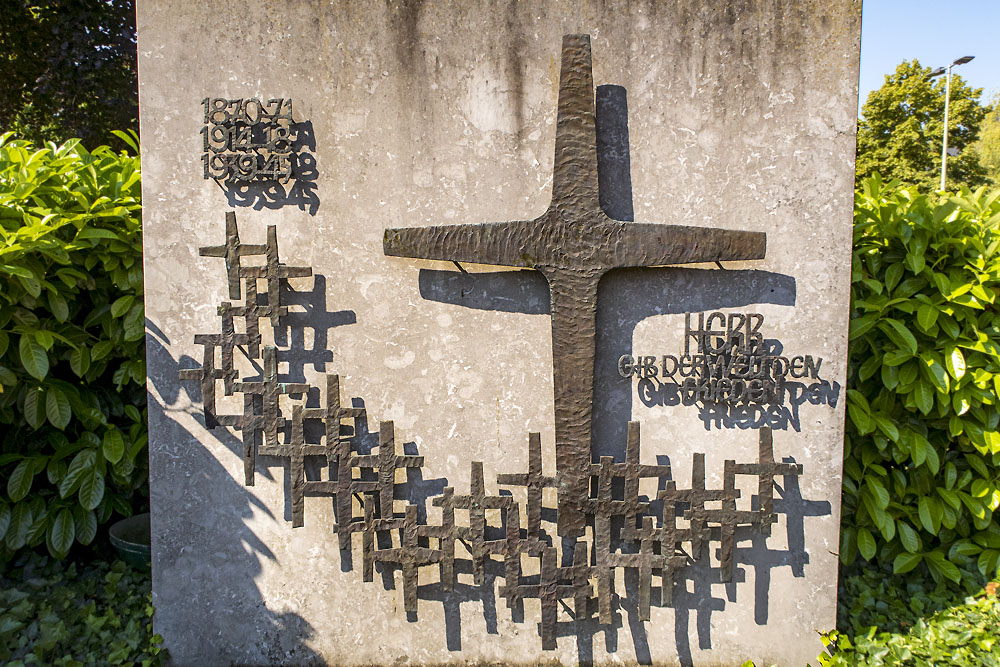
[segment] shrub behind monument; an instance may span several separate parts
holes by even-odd
[[[964,190],[956,196],[925,195],[875,176],[865,180],[856,196],[852,282],[852,315],[841,559],[848,564],[858,556],[893,563],[897,572],[907,572],[924,562],[936,579],[960,580],[959,568],[971,557],[983,573],[994,573],[1000,560],[1000,528],[993,516],[1000,503],[1000,443],[998,403],[1000,391],[1000,191]]]
[[[8,134],[0,136],[0,429],[4,433],[0,463],[0,558],[6,559],[21,548],[46,544],[52,555],[64,556],[75,541],[86,544],[94,538],[98,526],[116,514],[130,515],[135,492],[144,492],[147,475],[145,401],[144,324],[142,289],[139,158],[101,146],[89,153],[76,140],[39,147]],[[135,145],[135,137],[117,133],[124,142]]]

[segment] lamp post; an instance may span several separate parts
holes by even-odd
[[[965,64],[974,59],[974,56],[965,56],[956,60],[945,68],[940,67],[931,72],[929,76],[932,78],[946,73],[946,96],[944,114],[944,123],[940,188],[941,191],[945,189],[947,166],[948,133],[950,91],[950,84],[951,70],[953,66]]]

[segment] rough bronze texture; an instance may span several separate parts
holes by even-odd
[[[593,78],[589,35],[567,35],[563,39],[551,204],[545,212],[534,220],[385,230],[384,249],[385,255],[536,269],[544,275],[550,288],[555,412],[556,461],[559,495],[558,534],[576,538],[584,533],[586,508],[584,503],[591,453],[597,294],[599,281],[607,271],[618,268],[645,267],[728,260],[763,259],[767,241],[764,233],[657,224],[623,222],[608,217],[601,208],[598,187]]]
[[[181,379],[200,382],[206,427],[230,426],[241,432],[246,486],[253,485],[257,456],[288,459],[288,495],[292,527],[304,526],[305,497],[334,497],[340,549],[351,550],[353,533],[362,533],[363,581],[373,582],[376,566],[401,570],[404,608],[415,620],[421,591],[419,568],[437,566],[439,588],[447,594],[456,588],[456,572],[467,555],[476,588],[492,589],[487,570],[495,558],[504,566],[499,593],[513,610],[526,598],[538,598],[541,608],[540,636],[543,650],[555,650],[560,605],[570,600],[573,619],[580,624],[591,619],[591,601],[595,599],[600,624],[613,624],[613,608],[625,594],[614,590],[615,571],[633,571],[637,574],[636,601],[639,621],[649,621],[651,605],[670,606],[677,573],[709,552],[707,546],[717,543],[722,583],[733,579],[735,529],[743,525],[768,535],[774,522],[773,491],[777,475],[789,481],[802,473],[802,465],[774,462],[771,429],[760,429],[758,462],[742,464],[725,460],[722,489],[706,489],[704,454],[694,454],[691,489],[678,490],[669,465],[640,464],[640,422],[628,422],[624,463],[605,455],[592,464],[587,446],[573,507],[594,538],[575,540],[559,565],[559,551],[541,527],[545,488],[558,488],[557,517],[563,517],[566,488],[553,477],[542,475],[541,434],[528,433],[528,472],[497,475],[497,486],[525,489],[527,501],[522,505],[508,491],[488,492],[482,462],[471,462],[469,494],[461,496],[449,485],[431,503],[442,510],[438,525],[418,520],[418,505],[397,497],[398,473],[423,468],[424,457],[398,452],[393,421],[381,420],[376,453],[361,453],[358,422],[367,418],[365,409],[342,406],[340,376],[327,374],[321,406],[309,407],[300,399],[283,408],[279,397],[307,397],[318,386],[280,381],[276,347],[260,344],[259,320],[288,310],[280,301],[283,279],[312,275],[310,268],[284,266],[279,260],[275,227],[269,227],[266,246],[241,244],[234,214],[229,213],[226,244],[200,249],[203,256],[226,258],[231,299],[244,299],[242,306],[224,302],[219,311],[222,333],[194,337],[204,350],[202,368],[180,370]],[[757,477],[758,508],[737,510],[737,475]],[[216,385],[221,381],[224,395],[242,394],[244,414],[218,414]],[[235,361],[235,349],[260,368],[261,380],[245,380]],[[307,479],[306,457],[326,462],[327,479]],[[655,479],[658,492],[653,500],[640,492],[641,479]],[[264,256],[264,265],[242,266],[241,257]],[[306,434],[307,421],[323,424],[310,441]],[[523,563],[534,561],[537,574],[525,575]],[[236,318],[243,319],[242,328],[254,335],[236,333]],[[267,289],[258,296],[257,280],[267,281]],[[216,350],[221,350],[221,367],[216,367]]]

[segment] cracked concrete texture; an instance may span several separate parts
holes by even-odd
[[[449,264],[384,257],[383,228],[534,218],[550,201],[560,40],[567,32],[591,34],[595,83],[624,86],[628,97],[632,204],[636,220],[767,232],[766,260],[726,265],[727,269],[757,269],[734,288],[713,266],[610,274],[599,291],[594,454],[622,454],[626,421],[642,420],[644,463],[669,455],[679,487],[690,481],[692,452],[706,452],[709,485],[719,485],[723,459],[754,460],[757,435],[738,419],[721,427],[691,407],[650,403],[636,384],[617,376],[616,360],[621,353],[677,353],[686,311],[763,312],[768,334],[791,353],[823,357],[823,379],[844,385],[846,356],[860,0],[612,2],[264,2],[238,6],[216,0],[140,0],[138,11],[154,564],[155,625],[178,664],[578,663],[734,664],[753,657],[760,664],[806,664],[822,648],[814,631],[834,626],[844,397],[833,405],[804,402],[775,438],[775,459],[790,456],[805,467],[799,490],[804,502],[828,503],[828,513],[804,518],[801,536],[780,522],[761,553],[741,541],[746,557],[735,583],[674,592],[681,610],[654,606],[652,621],[640,624],[624,602],[613,628],[592,628],[590,640],[566,632],[554,653],[540,651],[537,606],[526,604],[522,622],[489,594],[443,602],[421,598],[417,621],[406,619],[400,587],[361,582],[359,542],[350,564],[338,550],[330,499],[306,498],[305,527],[293,530],[287,519],[287,465],[259,463],[257,486],[242,486],[241,443],[225,429],[204,430],[196,388],[176,376],[201,358],[193,336],[218,330],[216,305],[227,298],[223,261],[198,256],[198,246],[221,244],[229,201],[215,183],[201,179],[202,97],[292,97],[297,120],[311,121],[316,139],[318,209],[236,207],[243,240],[262,244],[267,224],[277,225],[282,262],[313,268],[324,286],[312,305],[293,380],[321,384],[321,371],[340,373],[345,396],[363,398],[372,423],[393,418],[400,441],[413,442],[425,460],[426,487],[443,480],[465,494],[470,460],[484,461],[486,479],[527,469],[527,431],[542,431],[545,474],[551,474],[553,421],[550,326],[545,282],[497,273],[490,283],[463,277]],[[801,563],[779,555],[800,539]],[[293,290],[312,291],[314,279],[292,279]],[[325,350],[312,346],[325,326]]]

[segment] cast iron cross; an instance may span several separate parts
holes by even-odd
[[[391,229],[384,231],[384,254],[392,256],[529,268],[540,271],[549,282],[551,307],[556,463],[558,482],[558,533],[572,538],[584,534],[590,477],[597,291],[600,278],[612,268],[646,267],[725,260],[763,259],[766,244],[765,233],[619,221],[609,218],[599,206],[594,95],[589,35],[568,35],[563,38],[552,193],[550,207],[535,220]]]

